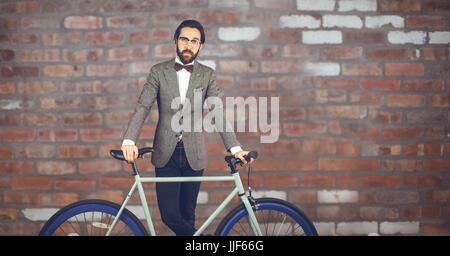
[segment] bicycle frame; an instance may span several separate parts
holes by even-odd
[[[213,181],[234,181],[235,187],[223,201],[207,219],[194,234],[194,236],[200,235],[224,209],[231,201],[235,195],[239,195],[240,200],[242,201],[248,213],[250,225],[256,236],[262,236],[262,232],[254,212],[253,212],[252,207],[246,195],[239,173],[232,173],[231,176],[214,176],[192,177],[141,177],[137,171],[135,177],[135,182],[127,195],[119,211],[106,234],[108,236],[110,235],[137,186],[141,202],[143,208],[148,228],[152,236],[156,236],[156,234],[150,213],[142,183],[159,182],[190,182]],[[135,163],[133,163],[133,170],[135,167]]]

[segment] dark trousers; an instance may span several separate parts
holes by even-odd
[[[156,189],[158,205],[163,223],[167,225],[177,236],[190,236],[194,234],[196,230],[195,225],[195,210],[197,203],[197,198],[200,187],[200,182],[164,182],[160,183],[156,183]],[[174,152],[169,161],[164,167],[155,169],[156,177],[167,177],[182,176],[186,177],[193,176],[202,176],[204,170],[196,171],[191,168],[186,157],[183,146],[177,145]]]

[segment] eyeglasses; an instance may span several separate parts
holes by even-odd
[[[194,39],[190,40],[188,38],[184,37],[179,37],[178,40],[181,44],[186,45],[188,45],[189,41],[193,46],[197,46],[201,43],[200,42],[198,39]]]

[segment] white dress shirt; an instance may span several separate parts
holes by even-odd
[[[180,97],[180,102],[183,104],[186,98],[191,73],[184,68],[176,72],[178,81]],[[235,146],[230,149],[231,154],[233,155],[242,150],[243,149],[239,146]],[[132,140],[127,139],[123,140],[122,145],[135,145],[135,142]],[[189,65],[194,64],[194,60],[190,63],[186,64],[184,64],[180,61],[178,56],[177,57],[176,55],[175,62],[180,64],[183,65]]]

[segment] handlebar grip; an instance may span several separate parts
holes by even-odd
[[[253,157],[253,159],[257,159],[258,155],[257,151],[253,151],[249,152],[244,158],[247,160],[245,161],[250,161]]]

